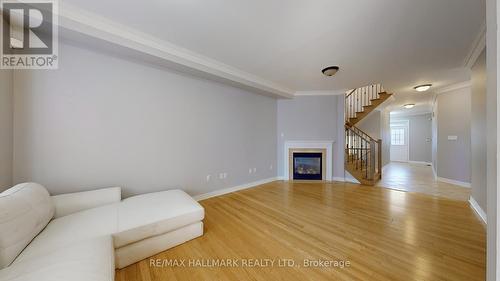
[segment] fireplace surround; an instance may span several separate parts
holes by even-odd
[[[333,169],[332,170],[333,158],[332,148],[334,141],[285,141],[284,148],[284,179],[293,181],[294,180],[316,180],[331,181]],[[317,175],[315,179],[294,179],[294,159],[293,157],[294,153],[321,153],[321,178],[320,180]],[[317,159],[315,161],[316,166],[317,168]]]

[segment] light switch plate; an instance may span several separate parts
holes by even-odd
[[[448,138],[448,140],[453,141],[454,141],[458,140],[458,136],[449,135]]]

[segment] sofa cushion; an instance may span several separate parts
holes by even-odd
[[[49,252],[78,243],[85,240],[114,233],[117,231],[117,203],[83,211],[52,220],[42,232],[32,241],[15,261],[14,263],[18,263],[30,258],[43,255]]]
[[[17,262],[6,268],[0,271],[0,280],[5,281],[88,281],[114,281],[114,251],[111,236],[108,235],[94,238],[49,252],[44,255],[27,259],[19,263]]]
[[[119,248],[128,244],[169,232],[196,222],[202,221],[204,217],[204,209],[200,204],[187,194],[181,190],[170,190],[168,191],[152,193],[131,197],[124,200],[119,204],[118,215],[118,232],[113,235],[115,248]]]
[[[13,262],[14,260],[32,240],[49,222],[52,218],[54,213],[54,206],[49,194],[43,186],[35,183],[23,183],[15,186],[1,193],[0,194],[0,268],[4,268]]]

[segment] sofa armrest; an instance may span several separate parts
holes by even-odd
[[[112,187],[97,190],[72,193],[51,196],[55,207],[55,211],[54,218],[65,216],[73,213],[109,204],[115,203],[121,201],[121,187]]]

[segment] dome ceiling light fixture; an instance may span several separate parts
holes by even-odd
[[[414,107],[416,105],[414,104],[405,104],[403,107],[407,109],[410,109]]]
[[[329,77],[334,75],[339,71],[339,67],[337,66],[331,66],[324,68],[322,71],[322,72],[325,76],[329,76]]]
[[[414,87],[415,90],[419,92],[424,92],[429,90],[432,86],[432,84],[422,84],[424,85],[419,85]]]

